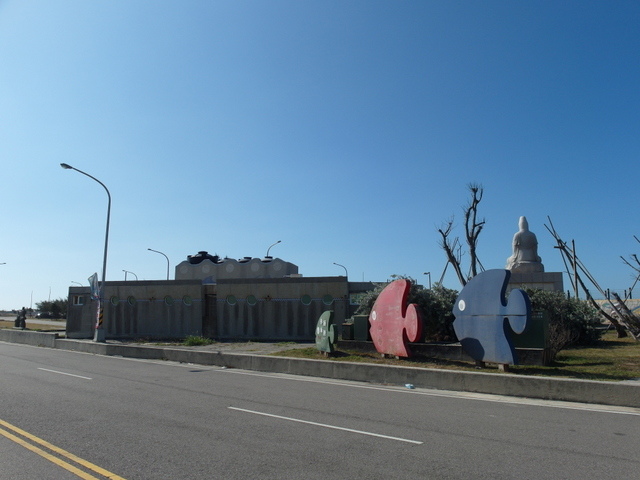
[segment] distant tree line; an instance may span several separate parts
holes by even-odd
[[[66,318],[67,314],[68,304],[68,298],[58,298],[60,299],[36,302],[36,310],[43,314],[46,314],[52,318]]]

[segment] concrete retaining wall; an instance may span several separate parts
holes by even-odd
[[[413,355],[420,355],[432,359],[442,359],[460,361],[474,362],[474,359],[465,352],[460,344],[440,344],[410,343],[409,346]],[[551,361],[551,353],[549,349],[533,348],[516,348],[516,352],[519,360],[519,365],[538,365],[542,366],[549,365]],[[370,341],[338,340],[338,349],[356,350],[364,352],[376,352],[375,345]]]
[[[189,349],[122,345],[56,338],[56,334],[7,330],[0,330],[0,340],[9,342],[36,345],[96,354],[148,359],[161,359],[179,362],[220,366],[250,370],[385,384],[403,385],[409,383],[419,388],[427,388],[565,401],[569,401],[640,408],[640,384],[551,378],[547,377],[528,377],[502,373],[468,372],[410,367],[391,366],[324,360],[298,359],[282,357],[203,351]]]
[[[18,330],[0,329],[0,341],[44,347],[55,348],[55,344],[58,334],[56,333],[51,333],[28,331]]]

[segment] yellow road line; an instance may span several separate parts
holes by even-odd
[[[112,480],[125,480],[124,478],[106,470],[56,446],[0,419],[0,425],[54,452],[84,467]],[[31,444],[7,431],[0,428],[0,434],[67,470],[86,480],[100,480],[95,477],[62,460]]]

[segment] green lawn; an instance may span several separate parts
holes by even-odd
[[[617,339],[615,332],[607,332],[599,343],[591,347],[572,347],[564,350],[559,353],[552,365],[547,367],[535,366],[511,366],[510,372],[516,374],[561,377],[583,379],[618,381],[634,379],[640,379],[640,343],[631,338]],[[304,349],[284,350],[273,355],[302,358],[323,359],[331,361],[346,361],[430,368],[479,371],[473,362],[438,360],[421,357],[413,357],[409,359],[384,359],[377,353],[366,353],[355,351],[338,351],[328,360],[313,347]],[[496,365],[489,365],[481,371],[497,371]]]
[[[640,343],[632,338],[617,339],[615,332],[611,331],[605,334],[599,344],[591,347],[572,347],[559,352],[553,365],[546,367],[521,366],[512,368],[515,373],[566,377],[584,379],[617,381],[621,380],[640,379]]]

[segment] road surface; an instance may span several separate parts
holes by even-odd
[[[107,357],[0,342],[0,479],[183,479],[470,479],[637,479],[639,470],[640,410],[538,401],[318,379],[167,362]]]

